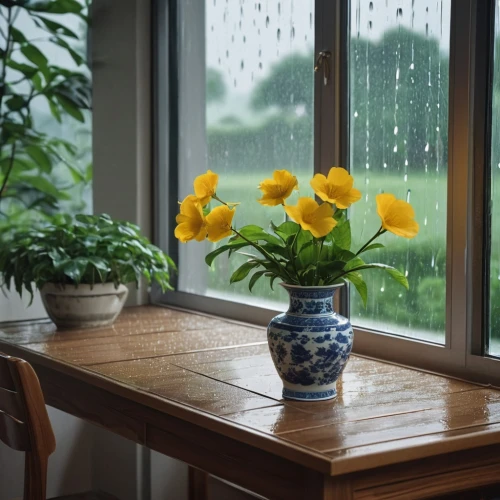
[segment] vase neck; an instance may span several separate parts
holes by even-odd
[[[291,289],[286,287],[289,297],[289,305],[288,314],[301,315],[307,316],[314,315],[328,315],[333,313],[333,298],[336,288],[321,289],[312,287],[296,288]]]

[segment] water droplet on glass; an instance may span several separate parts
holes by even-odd
[[[230,57],[229,56],[229,52],[230,51],[226,50],[226,58]]]
[[[437,132],[441,131],[440,130],[439,126],[437,126],[436,129]]]
[[[394,128],[394,135],[397,135],[398,133],[398,128],[396,125]]]
[[[277,40],[280,41],[281,35],[281,31],[279,27],[277,30]]]
[[[403,16],[403,12],[402,8],[398,8],[397,11],[397,17],[401,17]]]
[[[294,138],[293,132],[290,136],[290,140],[292,140],[293,142]]]
[[[369,167],[369,163],[366,163],[365,168],[366,166],[366,170],[367,169],[371,168]]]
[[[404,182],[407,182],[408,178],[408,176],[406,173],[404,176]]]
[[[393,153],[394,151],[396,153],[398,150],[398,148],[396,144],[393,149]]]
[[[243,42],[246,43],[246,36],[243,36]]]
[[[436,211],[440,210],[439,209],[439,203],[440,202],[436,201]]]
[[[411,191],[409,188],[407,191],[406,199],[407,203],[410,203]]]
[[[371,30],[372,28],[372,23],[371,19],[368,23],[368,29]]]
[[[293,40],[295,37],[295,29],[292,25],[291,32],[291,39]]]
[[[358,113],[356,110],[354,113],[354,117],[357,118],[358,117]],[[500,167],[500,164],[499,165]]]
[[[282,3],[278,2],[278,7],[277,5],[278,9],[278,13],[280,16],[281,12],[281,4]]]
[[[386,162],[384,162],[383,167],[386,168],[388,167],[386,166],[388,166]]]
[[[373,11],[374,6],[372,0],[369,4],[369,10],[372,11]]]
[[[425,152],[427,152],[429,151],[429,143],[426,143],[425,150],[424,148]]]
[[[428,220],[427,215],[424,219],[424,226],[427,226]]]
[[[398,82],[400,74],[400,70],[401,69],[397,68],[396,73],[396,79]]]
[[[260,13],[261,9],[261,5],[259,2],[258,6],[258,10]]]
[[[270,20],[268,15],[266,18],[265,24],[267,29],[269,26]]]
[[[425,28],[426,36],[428,36],[429,32],[429,26],[427,22]]]
[[[380,289],[381,292],[384,292],[385,290],[384,286],[383,288],[382,286]]]
[[[414,70],[415,67],[413,62],[411,63],[409,68],[411,69],[409,70]]]
[[[242,59],[240,66],[241,70],[245,69],[244,68],[244,62]]]
[[[259,69],[263,69],[261,68],[263,67],[262,62],[259,62]]]

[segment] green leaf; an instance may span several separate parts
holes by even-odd
[[[368,293],[367,286],[360,273],[358,272],[352,272],[344,275],[344,279],[350,281],[355,287],[362,300],[364,306],[366,309],[367,301],[367,297]]]
[[[60,38],[57,38],[53,40],[54,43],[67,50],[70,55],[74,61],[77,65],[78,66],[85,63],[85,59],[79,54],[66,42]]]
[[[42,192],[50,195],[57,199],[60,199],[62,194],[55,186],[46,179],[44,177],[31,175],[22,174],[17,178],[21,181],[28,184],[34,188]]]
[[[24,45],[21,49],[22,54],[31,62],[41,69],[46,68],[48,64],[48,60],[46,56],[35,46],[31,44],[27,45]]]
[[[252,290],[257,281],[264,275],[265,275],[267,271],[265,270],[263,271],[256,271],[251,277],[249,283],[249,291],[252,292]]]
[[[79,284],[83,275],[87,269],[88,263],[88,258],[78,257],[71,260],[65,264],[62,268],[63,273],[73,281],[77,284]]]
[[[245,238],[253,242],[264,241],[280,246],[281,242],[279,239],[265,231],[261,227],[254,225],[248,225],[241,228],[238,232]],[[244,240],[237,235],[230,239],[230,242],[235,242]]]
[[[65,26],[54,21],[39,15],[33,16],[41,21],[45,26],[48,30],[55,34],[67,36],[75,39],[79,40],[79,36]]]
[[[205,261],[208,266],[211,266],[215,258],[221,254],[232,249],[236,250],[251,245],[248,243],[240,240],[239,242],[229,243],[225,244],[211,252],[206,255]]]
[[[345,261],[337,260],[339,261],[327,262],[321,261],[317,264],[318,266],[318,272],[320,277],[326,277],[335,273],[343,270],[345,265]]]
[[[26,103],[25,99],[19,95],[14,95],[5,102],[5,103],[9,109],[13,111],[17,111],[25,107]]]
[[[403,273],[402,273],[398,270],[392,267],[388,266],[384,269],[393,279],[404,287],[408,290],[409,288],[409,284],[407,279]]]
[[[76,0],[43,0],[24,5],[24,9],[31,11],[48,13],[53,14],[67,14],[69,13],[78,14],[82,12],[83,6]]]
[[[13,26],[11,24],[10,28],[13,41],[19,43],[23,43],[27,42],[27,40],[24,34],[19,30]]]
[[[10,58],[7,62],[7,66],[15,70],[20,72],[27,78],[31,78],[34,74],[38,72],[38,68],[24,63],[20,63],[11,59]]]
[[[300,229],[300,225],[292,221],[288,221],[283,223],[276,227],[271,221],[271,226],[274,232],[285,242],[291,235],[295,235]]]
[[[50,173],[52,170],[52,161],[50,157],[43,149],[38,146],[31,145],[25,147],[26,152],[43,172]]]
[[[50,110],[52,115],[56,120],[57,122],[61,123],[62,119],[61,114],[57,105],[49,96],[45,96],[48,102]]]
[[[80,109],[75,105],[75,103],[68,98],[60,94],[55,94],[56,98],[64,110],[71,116],[82,123],[86,122],[84,116]]]
[[[341,248],[345,250],[350,250],[351,246],[351,229],[349,220],[345,220],[345,221],[337,224],[332,231],[333,238],[336,245]]]
[[[230,280],[230,284],[240,281],[247,277],[247,276],[251,270],[260,265],[260,263],[256,261],[248,261],[239,267],[231,276]]]

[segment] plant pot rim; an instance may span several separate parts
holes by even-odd
[[[279,283],[283,288],[292,290],[296,289],[297,290],[305,289],[312,290],[327,290],[336,289],[341,287],[345,285],[345,283],[319,286],[321,285],[293,285],[282,282],[280,283]]]
[[[65,290],[67,287],[71,290],[77,290],[80,288],[84,290],[91,290],[97,287],[100,288],[109,288],[111,287],[116,290],[127,286],[121,282],[116,288],[113,282],[98,283],[90,284],[64,284],[56,282],[46,282],[41,288],[41,290],[46,289],[50,289]]]

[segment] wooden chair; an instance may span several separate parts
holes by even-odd
[[[24,500],[46,500],[47,470],[49,456],[53,453],[56,447],[56,442],[45,404],[43,395],[38,378],[30,364],[21,359],[8,356],[0,352],[0,440],[12,449],[25,452],[25,463]],[[96,492],[91,492],[71,496],[59,497],[56,500],[117,500],[112,496]]]

